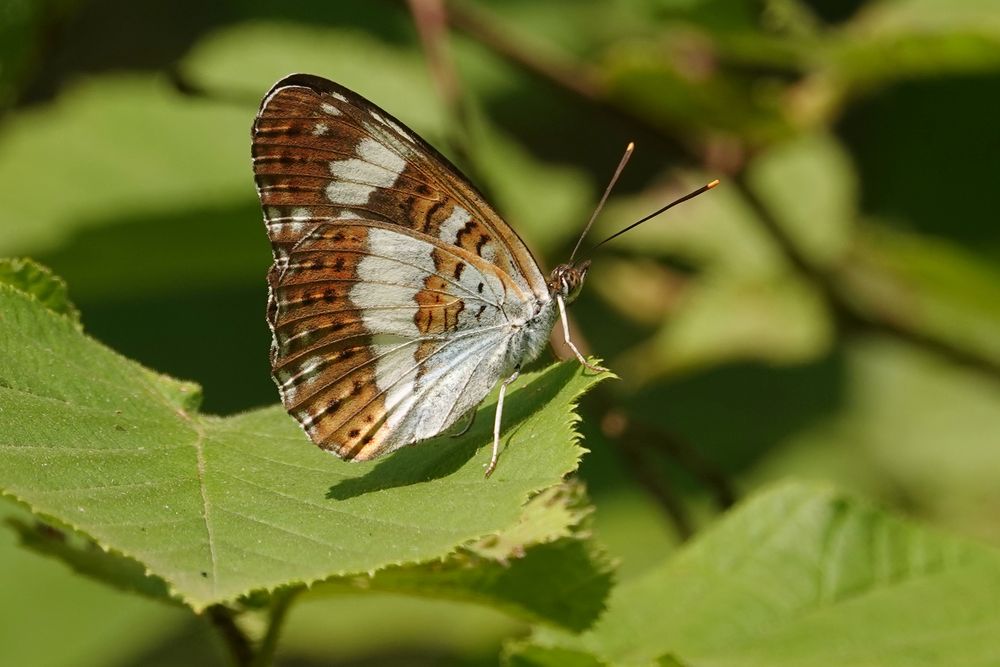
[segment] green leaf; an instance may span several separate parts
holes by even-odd
[[[391,567],[377,573],[372,577],[358,578],[345,582],[352,587],[375,591],[480,603],[495,607],[525,620],[581,631],[591,626],[605,608],[605,600],[611,588],[613,567],[607,556],[588,539],[564,538],[556,541],[530,547],[518,557],[505,562],[490,560],[464,550],[442,562],[403,567]],[[331,592],[337,591],[343,582],[321,585],[318,590],[322,591],[333,585]]]
[[[550,630],[536,630],[534,641],[539,646],[589,652],[604,663],[618,665],[672,664],[668,659],[695,667],[763,667],[839,665],[869,666],[991,665],[1000,659],[1000,646],[994,640],[1000,630],[1000,553],[937,534],[825,487],[788,484],[760,494],[742,505],[661,566],[620,586],[612,595],[608,612],[589,632],[577,637]]]
[[[904,503],[909,513],[942,526],[1000,544],[1000,517],[995,509],[1000,501],[1000,487],[996,484],[1000,460],[995,434],[1000,431],[1000,387],[994,378],[976,368],[954,362],[932,352],[888,337],[865,336],[854,338],[828,363],[793,376],[764,378],[771,394],[786,397],[772,412],[761,403],[762,419],[741,419],[737,426],[747,443],[773,442],[773,449],[764,453],[745,483],[754,486],[795,474],[821,477],[887,503]],[[724,446],[720,431],[711,434],[704,426],[723,417],[723,409],[702,415],[703,426],[683,427],[686,436],[705,443],[708,448]],[[693,405],[720,394],[720,390],[707,387],[688,396]],[[798,402],[788,393],[808,391],[808,402]],[[737,399],[737,392],[719,398],[720,406]],[[801,414],[813,415],[808,421]]]
[[[607,51],[601,72],[607,85],[607,96],[617,104],[671,135],[704,140],[716,133],[739,137],[747,142],[763,144],[790,135],[792,130],[783,114],[782,87],[774,84],[761,86],[758,78],[745,75],[736,69],[724,70],[715,62],[717,46],[708,35],[687,28],[663,28],[655,38],[648,41],[629,40]]]
[[[291,419],[278,406],[223,419],[193,412],[188,386],[157,376],[83,336],[68,320],[47,310],[23,293],[0,284],[0,440],[0,489],[45,517],[49,517],[138,562],[169,584],[172,593],[197,610],[253,591],[443,557],[463,543],[514,526],[528,497],[557,483],[576,466],[583,450],[575,444],[573,403],[598,377],[582,374],[577,363],[561,364],[526,376],[512,388],[504,415],[504,450],[495,476],[485,481],[482,470],[491,440],[492,399],[468,436],[460,440],[444,437],[369,464],[348,464],[311,445]]]
[[[695,275],[669,274],[651,264],[601,261],[592,268],[588,286],[618,312],[655,328],[654,334],[610,361],[611,365],[636,384],[645,385],[666,375],[738,360],[756,359],[783,364],[803,362],[827,351],[833,337],[832,323],[821,294],[795,273],[739,193],[725,183],[661,220],[652,221],[615,240],[613,248],[632,252],[640,257],[662,256],[698,269]],[[634,198],[611,205],[595,236],[602,236],[709,180],[690,176],[668,188],[656,188]],[[637,295],[629,299],[620,298],[624,293]],[[663,276],[661,287],[656,285],[657,276]]]
[[[182,97],[163,80],[138,77],[106,77],[84,81],[67,89],[54,104],[18,112],[8,117],[0,135],[0,179],[5,185],[3,216],[7,222],[0,243],[0,252],[33,253],[58,244],[71,232],[104,224],[109,220],[154,210],[217,206],[228,197],[252,197],[252,189],[247,180],[247,135],[255,107],[249,103],[243,108]]]
[[[857,244],[849,271],[841,273],[850,297],[863,309],[877,311],[892,320],[903,322],[935,339],[1000,362],[1000,272],[971,253],[942,240],[894,230],[888,227],[872,225]]]
[[[604,610],[604,604],[611,587],[613,567],[609,557],[590,539],[589,505],[580,483],[568,482],[541,492],[529,501],[517,523],[505,530],[466,545],[459,551],[440,562],[388,568],[370,576],[335,579],[316,587],[314,591],[339,593],[348,588],[488,604],[525,620],[557,625],[577,632],[589,627]]]
[[[847,27],[835,42],[833,54],[834,72],[850,86],[862,90],[912,78],[997,70],[1000,65],[1000,26],[995,5],[989,0],[958,0],[944,4],[933,0],[885,0],[873,4]]]
[[[140,563],[105,550],[93,542],[75,534],[66,532],[42,522],[29,523],[15,518],[8,518],[7,523],[18,534],[22,546],[39,554],[55,558],[66,563],[76,572],[124,591],[135,593],[158,600],[172,601],[167,583],[161,578],[148,575]]]
[[[566,482],[541,492],[531,498],[525,507],[517,523],[504,530],[467,545],[467,549],[475,554],[501,562],[520,557],[528,547],[555,541],[562,538],[572,537],[582,531],[581,525],[593,509],[589,504],[582,484],[575,482]]]
[[[638,382],[651,380],[665,373],[677,373],[743,359],[759,359],[774,363],[789,364],[811,359],[831,344],[832,334],[824,304],[812,288],[801,281],[790,277],[746,280],[733,280],[709,274],[693,285],[671,318],[664,322],[657,333],[647,341],[628,350],[617,360],[623,375]]]
[[[827,134],[803,135],[774,146],[752,161],[748,167],[747,178],[799,251],[817,265],[828,265],[840,259],[849,246],[856,216],[857,185],[850,161],[841,145]]]
[[[559,647],[549,647],[541,646],[527,642],[509,643],[505,650],[504,663],[507,667],[607,667],[607,663],[600,661],[590,653]]]
[[[168,642],[183,643],[183,656],[217,656],[216,650],[206,632],[192,634],[191,614],[188,609],[125,593],[78,575],[62,564],[20,547],[15,532],[0,526],[0,588],[7,604],[0,606],[0,664],[39,667],[103,667],[107,665],[149,664],[150,648]],[[34,521],[26,510],[0,497],[0,516],[17,519],[30,526]],[[201,664],[214,658],[192,659],[180,664]],[[182,633],[185,642],[175,642]]]
[[[48,269],[27,258],[0,258],[0,284],[6,284],[29,294],[50,310],[68,317],[79,324],[80,314],[69,298],[66,283]]]

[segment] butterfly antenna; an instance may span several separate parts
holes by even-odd
[[[572,265],[573,259],[578,251],[583,240],[586,236],[604,205],[611,191],[618,180],[625,166],[629,160],[634,150],[634,142],[629,142],[621,159],[597,206],[594,211],[588,223],[578,239],[569,259],[569,264]]]
[[[716,179],[692,192],[673,201],[654,212],[648,215],[600,242],[592,249],[595,250],[608,242],[641,224],[663,213],[669,209],[679,204],[689,200],[717,186],[720,181]]]

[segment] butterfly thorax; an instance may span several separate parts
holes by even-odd
[[[507,350],[507,372],[536,358],[546,346],[551,331],[559,315],[557,297],[561,297],[567,303],[571,302],[578,296],[590,264],[588,260],[577,265],[561,264],[552,271],[547,282],[550,298],[535,300],[533,307],[533,313],[522,320],[511,323],[514,329]]]
[[[505,354],[504,373],[508,375],[516,369],[537,358],[548,343],[549,336],[558,316],[557,302],[552,298],[536,300],[533,305],[533,313],[522,320],[515,319],[510,323],[511,329],[510,337]]]

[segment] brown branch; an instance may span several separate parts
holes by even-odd
[[[631,430],[635,438],[659,449],[666,454],[682,468],[699,480],[713,496],[719,509],[724,511],[730,508],[736,501],[736,494],[726,475],[708,460],[693,446],[675,434],[646,424],[641,424],[633,420]]]
[[[548,82],[559,89],[575,94],[589,103],[611,111],[634,127],[663,139],[688,161],[698,165],[705,162],[702,149],[681,138],[669,135],[665,130],[626,108],[614,103],[592,71],[571,62],[557,54],[545,53],[516,38],[509,28],[497,28],[498,22],[487,18],[481,9],[472,10],[466,3],[450,2],[449,7],[449,20],[454,27],[524,71]],[[988,373],[1000,378],[1000,363],[987,355],[964,349],[945,339],[920,330],[919,326],[873,305],[866,308],[859,307],[837,284],[837,275],[817,267],[804,255],[746,181],[745,173],[737,172],[730,183],[750,205],[756,217],[790,262],[823,296],[841,325],[889,335]]]
[[[622,410],[613,408],[607,411],[601,421],[601,427],[606,437],[614,441],[632,475],[659,504],[673,524],[680,540],[685,541],[694,534],[694,527],[683,503],[666,482],[664,478],[654,470],[653,463],[648,455],[648,448],[639,442],[631,428],[631,422]]]
[[[431,77],[453,122],[449,124],[445,139],[458,162],[472,182],[488,197],[490,188],[488,180],[484,178],[473,148],[475,144],[472,110],[465,94],[452,57],[448,42],[448,11],[444,0],[405,0],[416,28]]]
[[[544,55],[537,47],[529,47],[524,41],[517,38],[512,31],[497,29],[498,22],[466,4],[450,2],[448,18],[451,25],[530,74],[540,77],[595,103],[603,104],[604,91],[593,73],[563,58],[553,51]]]

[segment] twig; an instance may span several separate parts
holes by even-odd
[[[529,48],[524,42],[517,39],[510,31],[497,29],[498,23],[465,4],[452,2],[449,6],[448,19],[453,26],[529,73],[554,83],[558,86],[599,104],[603,102],[604,92],[596,77],[590,71],[562,58],[556,53],[543,54],[536,49]]]
[[[841,324],[850,324],[870,331],[887,334],[999,377],[1000,363],[986,355],[959,347],[947,340],[922,331],[915,325],[877,307],[861,308],[847,297],[837,285],[836,275],[816,267],[800,251],[765,204],[759,199],[746,181],[744,173],[737,173],[730,183],[755,211],[755,216],[791,262],[822,294]],[[496,28],[498,22],[486,19],[480,8],[473,12],[466,4],[451,2],[449,6],[449,20],[453,26],[492,51],[529,73],[541,78],[560,89],[576,94],[590,103],[613,111],[632,125],[665,140],[689,161],[698,164],[704,162],[699,150],[686,141],[666,134],[663,128],[650,123],[627,108],[612,103],[598,80],[589,69],[576,65],[561,57],[535,50],[513,36],[510,30]]]
[[[252,663],[253,667],[268,667],[272,664],[281,632],[291,604],[303,589],[298,587],[275,592],[272,596],[272,601],[268,614],[268,623],[266,632],[261,642],[255,658]]]
[[[207,608],[205,615],[227,647],[233,663],[237,667],[268,667],[272,665],[278,642],[283,626],[292,602],[303,589],[298,587],[279,590],[273,593],[267,611],[268,617],[266,631],[259,643],[254,642],[235,620],[240,612],[220,604],[213,605]]]
[[[431,76],[453,122],[448,125],[449,130],[445,138],[456,158],[472,181],[484,194],[489,195],[489,182],[483,176],[480,166],[472,149],[474,134],[472,111],[468,98],[464,93],[448,44],[448,16],[444,0],[405,0],[410,12],[418,33]]]
[[[217,604],[207,608],[205,615],[225,644],[236,667],[250,667],[254,661],[254,651],[252,641],[243,630],[237,624],[235,620],[235,611],[223,605]]]
[[[655,472],[647,454],[648,449],[640,444],[631,428],[631,423],[622,410],[612,409],[607,411],[601,422],[602,429],[607,437],[614,440],[633,476],[660,505],[672,522],[681,541],[687,541],[694,533],[694,529],[685,507],[679,498],[670,488],[662,477]]]
[[[720,510],[728,509],[736,502],[736,494],[726,475],[709,461],[695,448],[674,433],[670,433],[646,424],[641,424],[633,420],[630,426],[635,438],[660,449],[680,466],[693,475],[709,490]]]
[[[857,305],[839,285],[837,270],[829,271],[816,267],[802,253],[747,182],[745,174],[735,175],[733,181],[761,224],[796,269],[820,291],[836,318],[840,329],[854,329],[893,336],[943,356],[956,363],[995,375],[1000,377],[1000,361],[954,345],[948,341],[924,332],[894,312],[871,305],[867,307]]]

